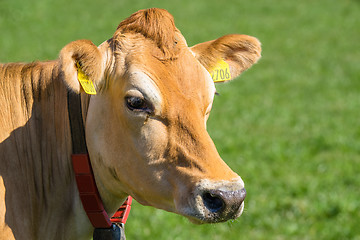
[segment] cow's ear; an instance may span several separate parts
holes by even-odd
[[[90,94],[96,94],[96,90],[103,76],[104,68],[102,59],[102,55],[97,46],[88,40],[78,40],[68,44],[61,50],[59,58],[60,60],[60,70],[62,74],[67,85],[74,91],[78,93],[84,91]]]
[[[234,34],[235,35],[226,35],[218,39],[198,44],[192,47],[191,48],[199,62],[210,72],[215,82],[222,82],[236,78],[238,76],[252,65],[257,62],[261,55],[261,43],[255,38],[250,36]]]

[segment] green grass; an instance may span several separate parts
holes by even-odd
[[[127,239],[316,239],[360,239],[360,28],[360,2],[356,0],[308,0],[298,1],[280,0],[274,1],[260,0],[248,1],[244,0],[224,1],[211,0],[197,1],[175,1],[161,0],[154,3],[147,1],[60,1],[40,0],[36,1],[0,0],[0,62],[43,60],[56,58],[60,49],[70,41],[83,38],[90,39],[99,44],[111,36],[119,22],[136,10],[151,7],[167,8],[175,17],[176,24],[191,45],[230,33],[244,33],[258,37],[263,45],[263,59],[239,79],[229,84],[218,85],[218,93],[208,125],[209,131],[223,158],[245,181],[248,194],[244,214],[236,221],[213,225],[193,225],[182,217],[135,203],[126,227]]]

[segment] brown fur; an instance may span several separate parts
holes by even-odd
[[[150,39],[154,42],[159,49],[163,52],[166,57],[170,57],[176,54],[176,36],[175,32],[179,30],[175,27],[173,16],[165,10],[161,9],[153,9],[141,10],[131,15],[131,16],[120,23],[117,29],[116,35],[120,34],[133,33],[137,33],[142,34],[145,38]]]
[[[0,240],[21,239],[89,239],[93,230],[80,202],[70,161],[71,145],[66,96],[69,89],[82,94],[86,124],[86,138],[98,188],[107,212],[113,213],[129,193],[140,202],[180,214],[199,222],[217,222],[240,216],[242,209],[233,209],[225,216],[217,218],[206,210],[199,194],[204,190],[213,188],[238,189],[244,186],[240,177],[230,169],[220,157],[204,125],[213,100],[214,86],[205,68],[210,69],[221,59],[229,62],[233,79],[259,59],[261,48],[257,38],[241,35],[230,35],[188,48],[185,40],[175,26],[172,16],[163,9],[150,9],[137,12],[121,23],[113,37],[98,47],[88,40],[79,40],[68,44],[61,51],[58,60],[47,62],[0,64]],[[141,90],[134,89],[138,83],[144,84],[142,92],[152,89],[148,97],[154,94],[160,95],[154,114],[145,117],[143,113],[134,113],[127,109],[124,100],[128,93]],[[80,62],[83,70],[101,92],[91,98],[83,93],[77,79],[76,62]],[[136,82],[136,77],[141,72],[144,76]]]
[[[4,182],[0,187],[0,230],[0,240],[19,239],[53,239],[55,235],[57,239],[66,239],[79,234],[73,214],[77,212],[75,198],[77,192],[73,176],[69,157],[71,152],[69,126],[67,117],[66,96],[67,88],[61,78],[57,61],[51,62],[38,62],[27,64],[16,63],[0,65],[0,160],[0,182]]]

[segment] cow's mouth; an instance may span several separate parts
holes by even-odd
[[[225,222],[229,220],[233,220],[237,218],[242,214],[244,207],[244,203],[242,203],[237,211],[232,213],[229,212],[228,214],[214,213],[213,212],[189,215],[186,215],[186,216],[189,220],[191,222],[195,224],[201,224],[214,223],[218,223]]]

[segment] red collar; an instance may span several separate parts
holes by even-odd
[[[125,224],[129,214],[131,208],[132,198],[130,195],[127,199],[123,204],[116,212],[111,219],[109,217],[105,210],[96,185],[91,165],[90,159],[88,154],[72,154],[72,162],[75,174],[77,185],[82,203],[88,217],[94,228],[110,228],[113,223],[121,223]]]
[[[81,98],[80,94],[73,93],[69,91],[68,94],[68,111],[70,124],[72,143],[73,153],[71,157],[77,185],[82,203],[88,217],[94,228],[110,228],[113,223],[120,223],[125,224],[131,208],[132,198],[133,197],[129,196],[123,204],[111,218],[111,220],[105,210],[96,185],[93,172],[86,145],[84,128],[81,107]]]

